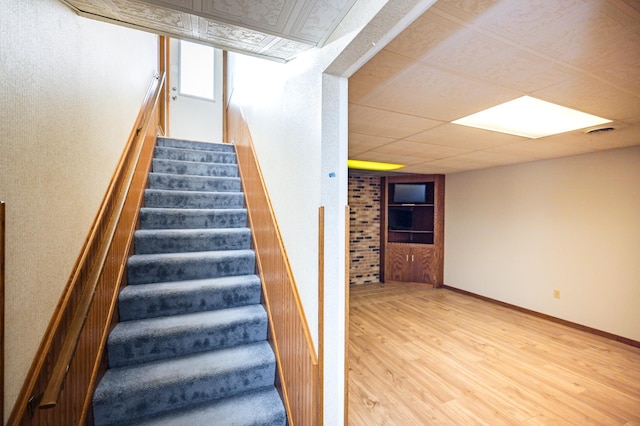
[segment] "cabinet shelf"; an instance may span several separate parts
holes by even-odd
[[[433,234],[433,231],[424,231],[406,230],[389,230],[390,233],[414,233]]]
[[[387,205],[390,207],[434,207],[434,204],[422,204],[404,203],[391,203]]]

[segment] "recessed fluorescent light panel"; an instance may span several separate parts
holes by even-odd
[[[405,167],[404,165],[398,164],[378,162],[359,160],[348,160],[348,167],[354,169],[368,170],[375,171],[387,171],[394,170]]]
[[[611,122],[610,120],[581,112],[527,96],[523,96],[514,100],[495,106],[452,122],[453,123],[483,129],[531,138],[539,138]]]

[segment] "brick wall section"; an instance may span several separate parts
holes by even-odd
[[[380,282],[380,177],[374,176],[349,173],[348,188],[348,195],[350,210],[350,285]]]

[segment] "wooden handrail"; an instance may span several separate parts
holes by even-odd
[[[86,321],[107,256],[112,241],[126,200],[127,190],[116,193],[115,209],[109,209],[107,203],[103,203],[96,221],[104,222],[108,211],[112,210],[111,216],[107,223],[106,231],[99,244],[96,257],[96,262],[91,268],[77,307],[44,391],[38,407],[42,409],[55,407],[59,398],[70,365],[75,353],[82,330]],[[120,163],[115,175],[107,191],[106,200],[112,197],[117,189],[116,183],[124,178],[124,188],[128,188],[134,176],[135,168],[126,168],[124,163]],[[164,74],[161,78],[157,73],[154,82],[150,87],[145,97],[144,104],[156,105],[160,94],[159,88],[164,82]],[[147,108],[136,124],[135,130],[137,138],[146,133],[142,131],[148,125],[153,108]],[[139,156],[142,145],[138,144],[133,157],[135,163]],[[93,237],[85,247],[91,246]]]

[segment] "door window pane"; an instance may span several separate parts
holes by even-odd
[[[214,100],[214,51],[213,47],[180,40],[179,73],[180,78],[179,87],[181,95],[193,96],[210,100]]]

